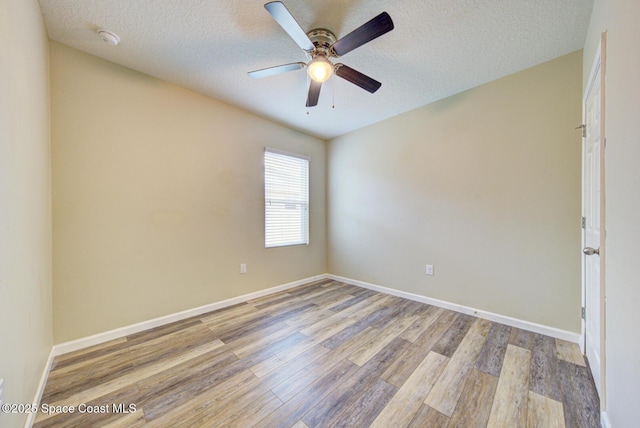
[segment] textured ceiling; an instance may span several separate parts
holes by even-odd
[[[302,70],[256,80],[247,77],[247,71],[293,62],[306,61],[305,55],[266,11],[261,0],[39,0],[50,39],[133,69],[177,84],[322,138],[331,138],[396,115],[582,48],[584,43],[593,0],[403,0],[377,1],[347,0],[287,0],[283,1],[305,31],[315,28],[328,28],[339,38],[383,11],[390,13],[395,25],[394,30],[340,58],[341,62],[383,83],[382,88],[373,95],[340,78],[333,78],[323,85],[318,107],[306,109],[307,73]],[[120,35],[121,44],[114,48],[103,42],[95,31],[100,26]]]

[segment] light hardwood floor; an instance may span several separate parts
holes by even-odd
[[[599,427],[599,404],[592,378],[577,345],[466,315],[333,281],[324,280],[56,357],[40,404],[51,406],[74,406],[74,414],[55,407],[51,415],[39,413],[34,427],[249,427],[573,427]],[[135,412],[116,412],[134,404]]]

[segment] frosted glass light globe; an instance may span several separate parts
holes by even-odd
[[[319,55],[314,58],[308,65],[307,70],[309,77],[315,81],[321,83],[329,79],[333,72],[333,65],[326,57]]]

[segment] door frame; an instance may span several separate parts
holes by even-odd
[[[605,109],[606,39],[606,32],[603,32],[594,58],[583,96],[582,105],[582,113],[583,125],[586,125],[586,102],[598,70],[600,70],[600,85],[601,89],[600,102],[600,134],[601,140],[600,173],[600,229],[601,233],[600,240],[600,350],[600,383],[599,387],[601,412],[606,409],[606,291],[605,283],[606,249],[605,194],[605,160],[606,144],[605,121]],[[585,166],[586,138],[582,137],[582,181],[581,189],[582,209],[582,217],[584,220],[585,210],[585,201],[584,197],[585,187]],[[586,268],[585,257],[582,253],[582,267],[581,271],[582,291],[582,308],[588,313],[586,306]],[[582,339],[580,345],[582,352],[586,355],[586,320],[582,316],[581,325]],[[582,248],[585,248],[586,240],[586,230],[583,226],[581,233]]]

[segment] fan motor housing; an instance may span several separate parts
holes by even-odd
[[[330,31],[326,29],[321,28],[317,29],[314,29],[308,32],[307,35],[312,42],[314,44],[315,48],[311,56],[314,57],[319,54],[323,55],[328,58],[336,55],[332,53],[330,47],[335,43],[337,39],[335,35]]]

